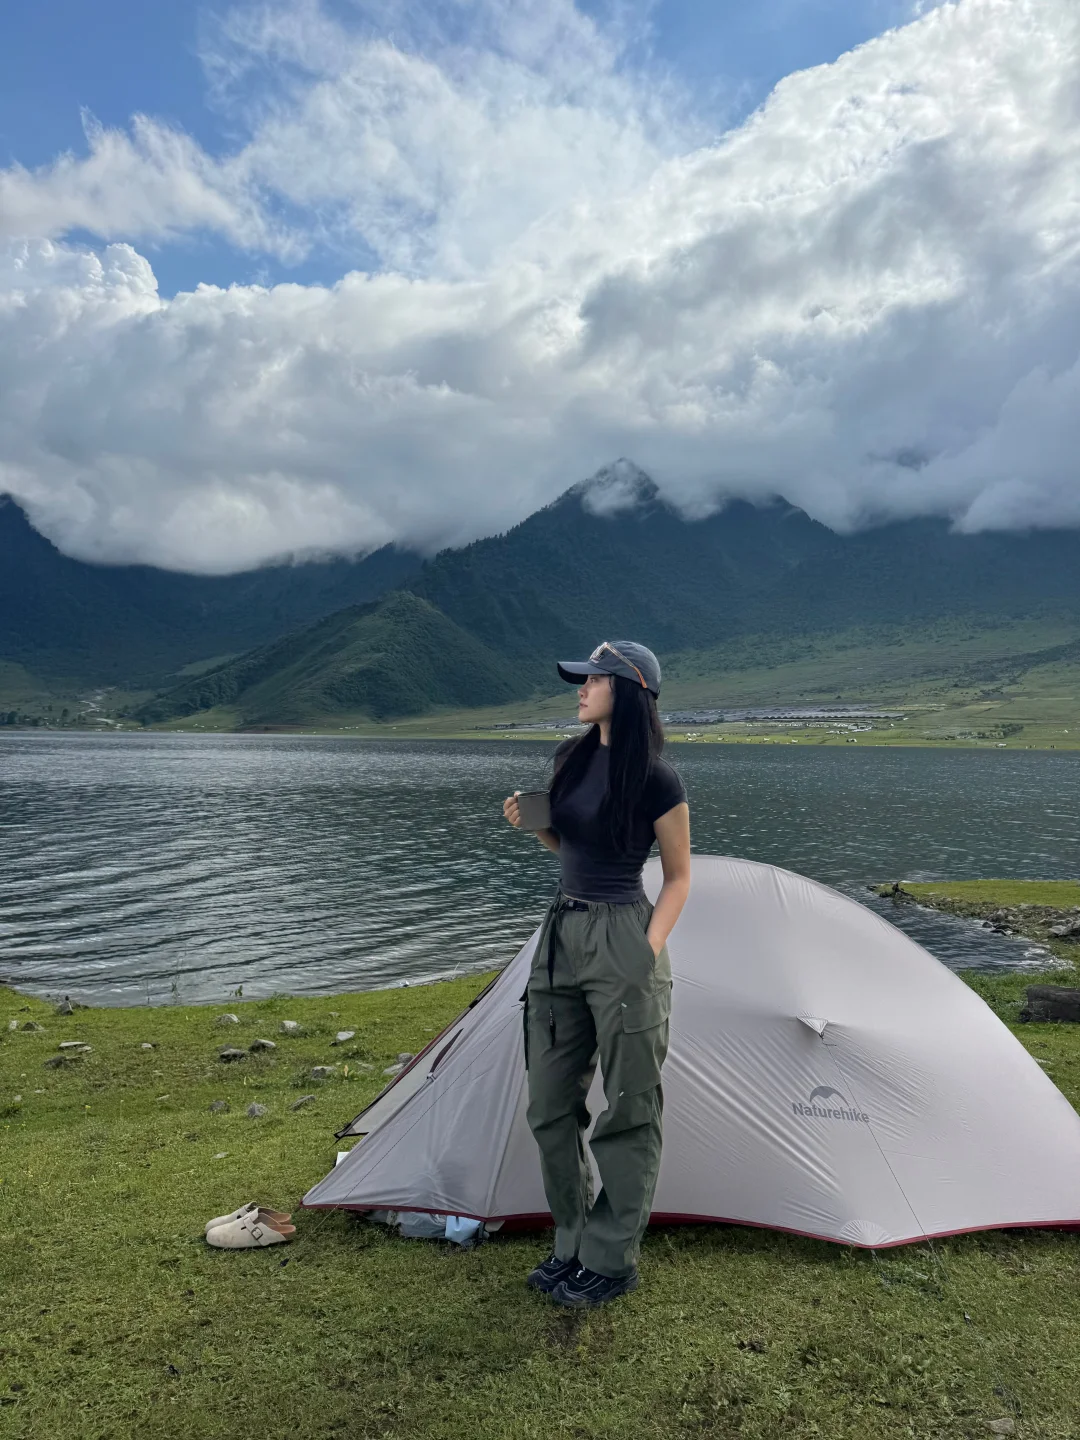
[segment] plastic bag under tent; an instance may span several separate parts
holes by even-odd
[[[394,1228],[403,1238],[443,1239],[467,1248],[482,1242],[486,1235],[502,1228],[499,1223],[486,1227],[482,1221],[472,1218],[417,1211],[376,1210],[367,1213],[367,1220]]]

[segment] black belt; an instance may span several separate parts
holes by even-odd
[[[557,924],[559,914],[565,910],[582,912],[590,910],[589,904],[558,892],[552,904],[548,926],[547,965],[549,980],[549,990],[554,988],[554,970],[557,941]],[[549,1006],[549,1028],[552,1046],[556,1038],[556,1027],[553,1008]]]

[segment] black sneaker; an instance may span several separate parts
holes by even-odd
[[[576,1272],[560,1282],[551,1291],[551,1297],[557,1304],[571,1308],[587,1308],[606,1303],[636,1289],[639,1283],[639,1277],[636,1269],[626,1276],[618,1277],[608,1277],[580,1266]]]
[[[526,1278],[526,1284],[549,1295],[559,1283],[573,1275],[580,1267],[576,1258],[568,1261],[559,1260],[553,1253],[548,1259],[532,1270]]]

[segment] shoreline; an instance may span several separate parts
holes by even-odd
[[[403,722],[399,725],[338,727],[290,725],[232,727],[182,723],[149,727],[119,724],[105,728],[98,726],[0,726],[0,739],[7,735],[30,736],[158,736],[169,735],[207,737],[278,738],[325,738],[362,740],[491,742],[526,741],[556,744],[567,732],[554,733],[549,729],[473,729]],[[666,729],[665,742],[672,745],[773,746],[799,745],[804,749],[859,747],[863,749],[909,749],[1072,753],[1080,751],[1080,734],[1061,740],[1003,740],[924,737],[906,734],[891,736],[870,731],[857,735],[795,736],[777,731],[758,733],[688,733],[682,727]]]

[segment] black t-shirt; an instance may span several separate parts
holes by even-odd
[[[655,838],[654,822],[687,797],[677,772],[660,757],[653,762],[639,805],[633,819],[631,848],[626,853],[615,850],[599,815],[607,787],[610,748],[598,745],[578,785],[552,805],[552,827],[560,837],[561,893],[581,900],[606,903],[633,903],[644,897],[641,871]],[[556,770],[574,740],[560,743],[555,755]]]

